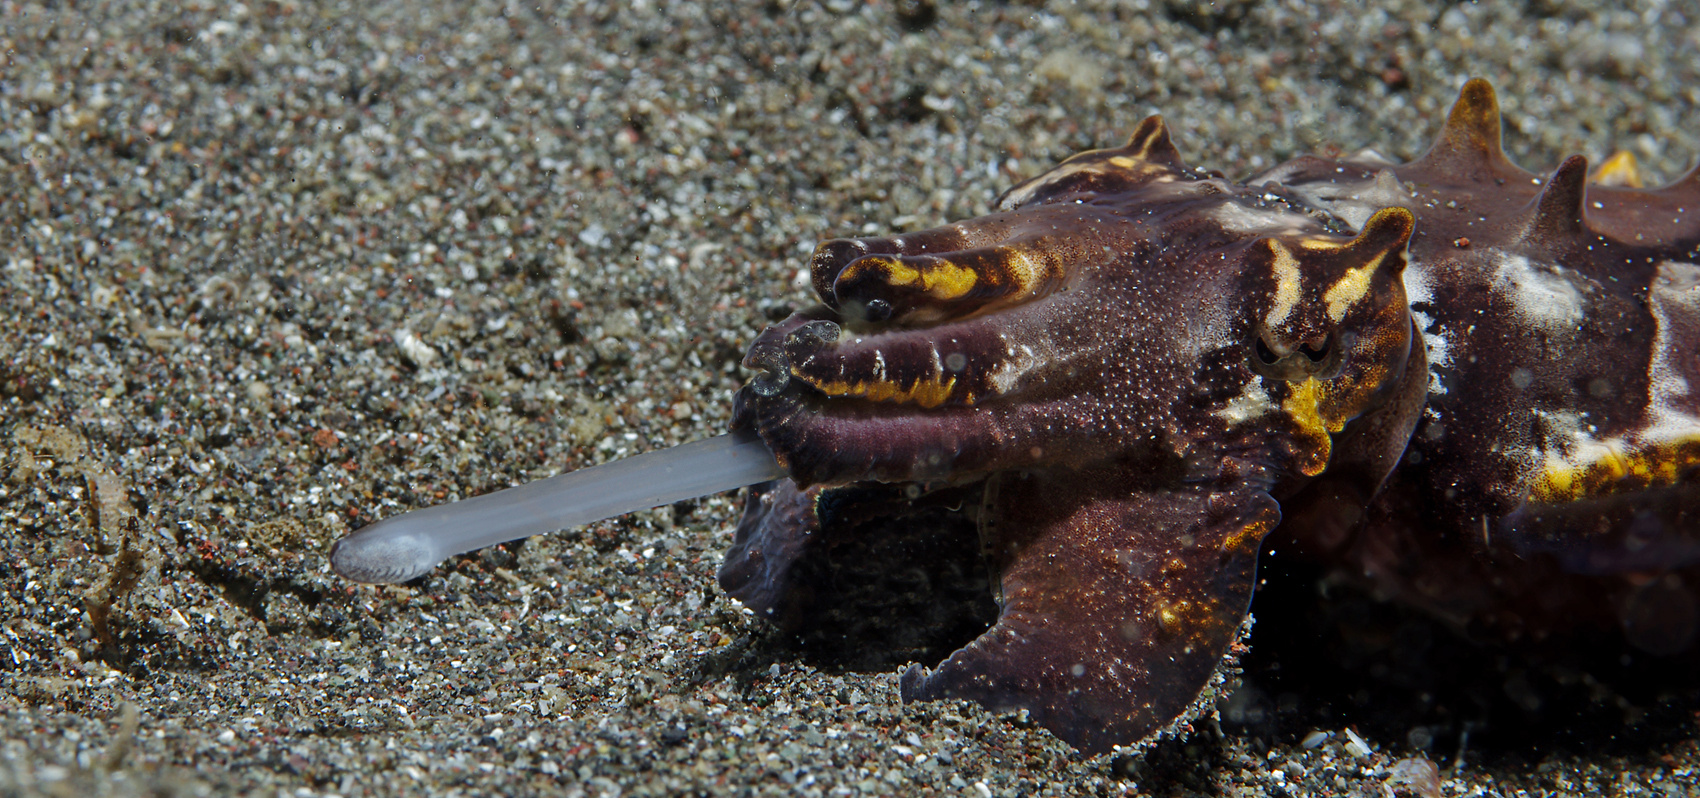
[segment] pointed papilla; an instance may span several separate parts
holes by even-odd
[[[1163,118],[1159,115],[1151,115],[1142,120],[1131,135],[1123,151],[1142,160],[1162,164],[1178,170],[1184,170],[1186,166],[1178,150],[1173,143]]]
[[[1401,207],[1389,207],[1376,212],[1365,224],[1361,232],[1346,246],[1350,251],[1369,257],[1379,256],[1402,250],[1408,243],[1415,224],[1414,216],[1409,209]],[[1403,269],[1404,262],[1401,257],[1398,268]]]
[[[1477,78],[1466,82],[1450,112],[1446,123],[1439,137],[1426,154],[1412,165],[1437,174],[1467,175],[1481,177],[1521,171],[1505,157],[1502,147],[1500,110],[1494,90],[1487,81]]]
[[[1449,113],[1445,127],[1434,148],[1456,153],[1472,153],[1489,158],[1503,158],[1500,108],[1494,90],[1486,80],[1472,79],[1466,83]]]
[[[1587,185],[1588,164],[1585,157],[1578,155],[1566,159],[1548,180],[1544,189],[1531,205],[1531,217],[1523,237],[1526,243],[1549,246],[1579,235],[1585,231],[1584,205]]]

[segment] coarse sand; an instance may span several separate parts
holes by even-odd
[[[1522,755],[1471,748],[1469,717],[1369,723],[1383,692],[1318,722],[1254,723],[1269,712],[1302,718],[1309,693],[1235,700],[1147,758],[1081,758],[1029,721],[958,703],[900,704],[895,669],[849,670],[790,649],[717,589],[713,576],[738,508],[734,495],[701,499],[458,559],[408,587],[355,587],[328,572],[329,543],[377,517],[723,431],[743,349],[764,326],[807,302],[807,253],[824,237],[916,229],[985,212],[999,191],[1080,149],[1118,144],[1145,114],[1162,112],[1187,160],[1240,177],[1303,152],[1420,155],[1465,79],[1485,76],[1499,89],[1510,157],[1539,172],[1570,155],[1633,151],[1653,185],[1676,178],[1700,158],[1700,11],[1690,2],[1635,2],[1618,11],[1569,0],[1471,3],[936,2],[592,3],[542,10],[530,3],[0,3],[0,708],[0,795],[962,795],[1685,795],[1700,790],[1693,693],[1621,711],[1623,727],[1530,742]]]

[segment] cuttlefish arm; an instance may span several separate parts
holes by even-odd
[[[577,526],[628,513],[772,480],[785,475],[773,455],[753,432],[739,431],[582,469],[468,499],[407,512],[361,528],[333,545],[330,556],[331,567],[342,577],[364,583],[401,583],[425,574],[449,557],[504,542]]]
[[[1235,655],[1233,644],[1246,633],[1261,539],[1281,520],[1277,502],[1258,485],[1228,480],[1152,492],[1128,489],[1147,478],[1136,465],[1108,463],[1085,468],[1000,474],[987,489],[990,523],[981,529],[994,573],[1001,612],[992,628],[933,668],[912,664],[900,679],[905,701],[967,698],[994,710],[1026,710],[1034,720],[1083,751],[1098,753],[1144,741],[1171,724],[1184,724],[1204,711],[1215,698],[1224,662]]]

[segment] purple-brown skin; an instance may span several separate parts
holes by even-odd
[[[910,484],[916,497],[948,487],[978,523],[1001,613],[994,627],[931,670],[913,665],[901,680],[905,700],[967,698],[994,709],[1020,709],[1086,753],[1147,744],[1205,709],[1246,631],[1260,544],[1274,533],[1414,604],[1510,636],[1545,634],[1557,621],[1618,624],[1631,644],[1658,656],[1694,650],[1700,614],[1700,169],[1665,189],[1642,191],[1631,160],[1615,159],[1592,178],[1578,156],[1543,180],[1504,159],[1494,90],[1480,80],[1466,84],[1436,145],[1421,159],[1401,166],[1369,153],[1343,160],[1302,157],[1240,184],[1184,165],[1159,117],[1145,119],[1124,148],[1083,153],[1005,193],[993,215],[902,236],[826,241],[811,264],[822,306],[800,312],[760,335],[745,360],[759,374],[738,395],[734,424],[756,430],[792,477],[754,490],[719,579],[729,593],[772,618],[796,590],[789,568],[822,532],[818,501],[840,486],[871,482]]]

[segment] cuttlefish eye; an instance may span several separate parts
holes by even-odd
[[[1247,362],[1251,370],[1258,375],[1274,379],[1298,381],[1314,377],[1326,379],[1338,375],[1344,366],[1345,350],[1351,346],[1353,335],[1336,331],[1300,343],[1295,347],[1282,345],[1267,331],[1262,331],[1254,336],[1248,347]]]
[[[1299,350],[1311,363],[1320,363],[1325,360],[1332,348],[1332,336],[1321,339],[1319,343],[1314,344],[1307,342],[1300,345]]]

